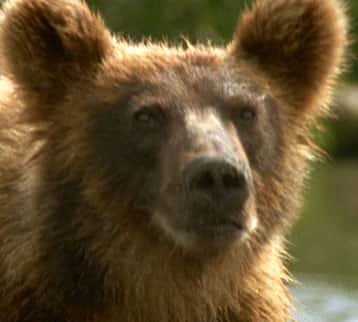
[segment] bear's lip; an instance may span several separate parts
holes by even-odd
[[[222,220],[211,223],[203,223],[195,227],[194,226],[195,233],[202,237],[206,239],[233,239],[237,239],[241,237],[246,233],[246,229],[242,223],[236,220]]]
[[[244,227],[242,223],[241,223],[237,220],[232,219],[230,220],[217,220],[213,222],[200,223],[202,225],[198,225],[198,229],[200,229],[206,231],[215,231],[220,230],[218,231],[233,230],[244,230]]]
[[[199,256],[204,255],[204,258],[222,256],[226,250],[241,244],[250,236],[250,230],[246,223],[242,223],[235,220],[222,220],[214,223],[202,223],[200,226],[192,227],[188,230],[189,236],[192,236],[192,243],[188,243],[186,248],[194,253],[192,254]]]

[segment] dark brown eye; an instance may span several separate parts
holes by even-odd
[[[243,107],[240,111],[239,117],[241,121],[247,122],[251,122],[255,120],[257,116],[255,109],[253,107],[247,106],[248,107]]]
[[[155,106],[150,106],[146,107],[142,107],[137,111],[133,115],[135,123],[139,126],[149,129],[153,129],[157,127],[160,123],[161,115],[159,107]]]

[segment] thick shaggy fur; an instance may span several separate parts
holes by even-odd
[[[0,63],[2,76],[0,87],[0,321],[5,322],[247,322],[267,321],[282,322],[290,319],[291,303],[285,284],[289,280],[281,259],[284,253],[284,234],[294,221],[306,172],[306,164],[311,157],[309,127],[328,105],[333,84],[343,64],[347,40],[347,24],[343,6],[338,0],[259,0],[242,14],[232,43],[226,48],[199,47],[170,48],[163,44],[133,44],[112,36],[100,18],[91,13],[81,0],[7,0],[3,7],[0,29]],[[206,99],[227,80],[242,77],[258,86],[272,101],[270,120],[258,133],[247,138],[246,153],[252,168],[257,219],[257,229],[240,245],[226,249],[219,255],[206,258],[193,256],[161,237],[162,232],[149,228],[152,218],[131,207],[140,192],[150,185],[152,173],[156,173],[145,159],[124,164],[120,161],[132,153],[131,137],[124,137],[125,127],[114,130],[116,114],[109,107],[120,103],[149,85],[156,86],[163,101],[172,99],[171,106],[184,102],[189,106],[196,98]],[[169,143],[159,159],[165,160],[179,151],[171,151]],[[169,172],[175,162],[171,159],[163,167]],[[256,93],[250,92],[247,96],[254,103]],[[245,135],[231,134],[241,141]],[[107,154],[117,161],[112,163],[106,158]],[[147,101],[153,98],[149,95],[141,99]]]

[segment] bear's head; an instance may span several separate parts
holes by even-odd
[[[329,101],[331,86],[342,65],[344,48],[346,44],[346,25],[342,9],[334,0],[260,0],[242,14],[232,41],[226,48],[186,44],[179,48],[148,42],[136,44],[112,36],[99,17],[91,13],[82,1],[12,0],[6,3],[1,24],[1,63],[6,76],[16,85],[18,98],[25,104],[24,116],[33,129],[34,140],[40,141],[41,146],[28,162],[41,165],[38,169],[39,180],[45,180],[40,196],[52,195],[48,201],[58,211],[48,216],[56,240],[67,241],[82,254],[81,260],[94,266],[97,257],[106,272],[115,272],[118,262],[127,263],[129,256],[158,259],[177,256],[201,263],[230,254],[246,268],[250,257],[259,254],[264,245],[275,244],[292,222],[306,172],[306,164],[311,155],[309,129]],[[42,199],[38,198],[39,209],[45,208]]]

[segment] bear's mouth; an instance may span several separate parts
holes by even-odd
[[[197,254],[203,253],[207,254],[212,253],[213,255],[223,253],[227,249],[234,245],[240,244],[246,240],[255,229],[257,223],[256,214],[244,215],[240,213],[234,216],[223,219],[211,219],[210,216],[196,216],[196,220],[193,220],[194,215],[185,216],[181,216],[180,221],[176,221],[177,215],[159,212],[154,213],[154,221],[159,229],[166,235],[169,240],[186,252]],[[187,221],[185,219],[192,218]]]
[[[195,230],[201,234],[210,236],[215,236],[235,234],[239,232],[245,231],[244,225],[239,222],[234,220],[223,220],[213,223],[204,223],[197,227],[196,228]]]
[[[196,236],[196,240],[198,244],[205,245],[212,247],[220,247],[222,250],[234,243],[238,243],[244,240],[250,234],[250,230],[246,223],[242,220],[240,220],[238,215],[237,218],[228,219],[224,220],[217,220],[213,222],[207,221],[203,222],[199,225],[193,225],[189,230],[190,233]]]
[[[241,214],[236,216],[227,217],[221,218],[220,216],[209,214],[197,214],[191,221],[188,225],[188,229],[193,232],[197,233],[199,235],[207,236],[208,238],[216,236],[222,236],[234,234],[241,231],[245,231],[245,225],[242,219]]]

